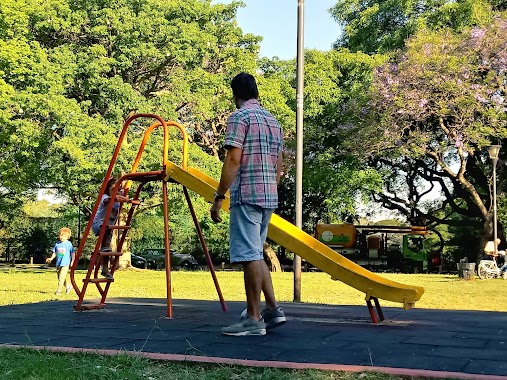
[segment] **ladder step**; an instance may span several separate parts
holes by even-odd
[[[103,283],[114,282],[114,279],[111,280],[106,278],[94,278],[92,279],[88,279],[90,280],[83,279],[83,282],[89,281],[87,282],[91,283]]]
[[[123,252],[119,252],[105,251],[99,251],[99,255],[102,256],[112,257],[117,256],[122,256],[123,254]]]
[[[131,226],[119,225],[107,225],[108,229],[113,230],[127,230],[131,228]]]
[[[102,303],[100,304],[82,305],[79,307],[74,307],[76,311],[94,310],[98,309],[102,309],[106,307],[106,304],[102,304]]]

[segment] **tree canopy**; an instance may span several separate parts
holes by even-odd
[[[133,111],[158,113],[167,119],[179,121],[187,127],[193,142],[216,158],[220,155],[226,117],[232,109],[228,81],[237,71],[255,71],[260,38],[242,32],[235,21],[236,11],[241,2],[212,5],[210,0],[174,1],[152,0],[129,1],[91,0],[86,2],[69,0],[49,0],[42,3],[35,0],[5,0],[0,6],[0,121],[3,127],[0,133],[2,194],[18,194],[24,189],[52,186],[75,203],[90,199],[107,165],[123,120]],[[265,96],[275,101],[282,118],[291,112],[276,92],[276,86],[266,83]],[[119,170],[127,170],[137,145],[133,143]],[[137,142],[134,135],[128,142]]]
[[[474,27],[457,34],[450,30],[422,31],[408,41],[406,51],[395,60],[376,69],[370,100],[358,111],[366,115],[349,136],[348,144],[370,160],[371,164],[383,173],[387,191],[376,196],[384,205],[402,212],[410,220],[424,219],[438,223],[456,225],[485,224],[483,238],[489,238],[492,226],[491,168],[486,146],[507,139],[506,75],[507,71],[507,20],[498,16],[485,28]],[[424,208],[423,197],[434,187],[442,190],[443,200],[438,208]],[[446,210],[466,217],[460,220],[449,218],[450,214],[437,214],[438,210]]]
[[[344,33],[336,42],[336,46],[347,47],[352,51],[361,51],[365,53],[387,53],[404,47],[405,41],[420,29],[438,30],[442,28],[449,28],[458,31],[470,26],[480,26],[489,21],[493,10],[505,9],[505,1],[467,0],[383,0],[379,1],[367,0],[339,0],[330,11],[336,21],[344,27]]]
[[[237,8],[243,3],[212,4],[210,0],[171,1],[159,0],[114,1],[106,0],[76,1],[72,0],[4,0],[0,7],[0,220],[11,220],[14,210],[43,187],[51,187],[72,203],[86,210],[93,203],[115,146],[118,132],[130,112],[156,113],[169,120],[175,120],[185,125],[192,141],[190,159],[193,165],[211,172],[220,155],[226,118],[233,108],[229,86],[230,77],[241,71],[255,71],[260,38],[242,32],[235,20]],[[124,144],[115,174],[129,171],[145,125],[135,125]],[[142,170],[160,169],[160,136],[155,135],[143,158]],[[260,82],[266,97],[273,100],[281,117],[287,119],[291,111],[277,93],[275,84]],[[181,137],[172,135],[171,157],[177,160],[181,155]]]
[[[383,56],[371,56],[360,53],[352,53],[345,49],[326,52],[310,50],[305,53],[305,86],[304,155],[303,186],[304,197],[303,208],[305,228],[311,233],[319,221],[343,221],[345,217],[355,214],[357,202],[371,192],[381,190],[381,181],[375,170],[371,170],[363,165],[352,155],[347,152],[337,152],[336,147],[341,145],[346,135],[337,127],[347,121],[344,105],[351,101],[355,101],[364,98],[370,83],[373,68],[385,61]],[[293,219],[295,203],[294,197],[295,181],[294,167],[290,167],[282,184],[280,213],[289,219]],[[288,153],[295,159],[295,147],[293,141],[288,141]]]
[[[51,187],[80,209],[90,208],[111,157],[121,125],[131,112],[154,113],[183,124],[191,138],[190,163],[218,178],[226,120],[233,108],[228,81],[241,70],[257,74],[261,103],[281,121],[286,137],[285,173],[281,188],[281,214],[292,220],[294,209],[294,156],[296,60],[258,59],[260,37],[242,32],[236,21],[236,11],[243,3],[217,4],[209,0],[88,0],[3,0],[0,6],[0,222],[12,219],[24,201],[35,198],[37,188]],[[484,146],[506,140],[506,53],[504,1],[498,0],[388,0],[380,1],[338,0],[330,12],[345,29],[331,52],[305,51],[304,183],[304,222],[309,233],[318,221],[340,221],[355,215],[358,204],[370,197],[414,222],[424,220],[456,226],[485,224],[484,236],[491,227],[491,167]],[[140,248],[158,238],[157,222],[158,187],[149,187],[143,215],[131,231]],[[190,238],[191,221],[185,219],[181,192],[170,191],[171,202],[176,206],[170,221],[181,229],[173,234],[175,242],[186,249],[194,250],[197,242]],[[146,124],[136,122],[124,143],[115,174],[129,171]],[[225,255],[223,228],[209,223],[205,201],[194,199],[203,227],[211,237],[221,235],[212,244],[218,255]],[[160,169],[161,133],[156,133],[146,150],[140,170]],[[181,154],[181,136],[171,134],[170,159],[178,161]],[[441,189],[444,196],[438,203],[426,199],[431,189]]]

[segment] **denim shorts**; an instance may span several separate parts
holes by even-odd
[[[267,236],[268,226],[274,209],[266,209],[255,205],[243,204],[230,206],[230,262],[233,263],[263,260],[263,245]]]

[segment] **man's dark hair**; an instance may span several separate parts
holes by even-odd
[[[250,74],[243,72],[235,76],[232,80],[230,85],[232,89],[234,95],[241,99],[245,101],[252,99],[252,98],[257,99],[259,95],[257,85],[254,77]]]

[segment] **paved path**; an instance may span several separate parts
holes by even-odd
[[[264,337],[229,337],[221,335],[220,327],[235,322],[244,307],[244,303],[228,302],[229,312],[223,313],[218,302],[186,300],[174,300],[174,319],[165,319],[165,299],[111,299],[106,309],[79,313],[73,311],[74,302],[67,301],[5,306],[0,307],[0,344],[51,346],[138,351],[158,353],[268,361],[335,364],[405,368],[507,376],[507,312],[452,311],[417,309],[406,311],[396,308],[383,308],[386,321],[377,325],[371,324],[366,306],[341,306],[310,304],[282,304],[288,319],[287,325],[270,331]]]

